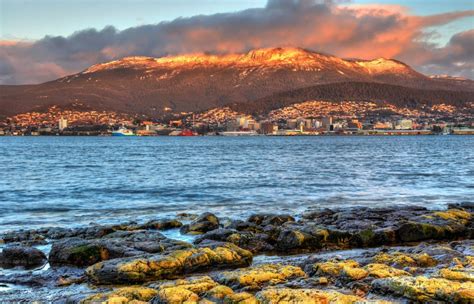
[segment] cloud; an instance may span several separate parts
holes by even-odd
[[[454,36],[446,47],[438,48],[429,42],[430,35],[425,29],[442,25],[464,17],[474,16],[473,10],[426,16],[411,15],[405,7],[390,5],[348,5],[341,1],[291,0],[269,0],[264,8],[249,9],[244,11],[186,18],[179,18],[170,22],[135,27],[120,31],[111,26],[101,30],[91,29],[79,31],[67,37],[57,37],[47,36],[35,42],[14,44],[0,43],[0,82],[13,84],[42,82],[77,72],[97,63],[132,55],[155,56],[190,53],[228,53],[243,52],[253,48],[289,46],[306,48],[343,57],[367,59],[381,57],[401,59],[421,70],[436,73],[444,73],[448,67],[450,73],[473,78],[472,59],[465,55],[472,45],[464,39],[464,33]]]
[[[422,71],[431,74],[442,72],[441,74],[453,75],[455,74],[464,75],[473,78],[474,72],[474,29],[459,33],[453,36],[445,47],[432,49],[429,53],[430,56],[425,58],[421,63]]]

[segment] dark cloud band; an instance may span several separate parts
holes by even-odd
[[[445,24],[463,17],[474,16],[474,11],[464,11],[423,17],[410,15],[387,6],[355,7],[340,5],[333,1],[297,0],[269,0],[265,8],[251,9],[239,12],[177,19],[173,21],[135,27],[120,31],[112,27],[107,27],[101,30],[89,29],[77,32],[67,37],[47,37],[32,43],[0,44],[0,83],[8,84],[37,83],[49,80],[82,70],[93,64],[132,55],[155,56],[201,52],[220,53],[243,52],[253,48],[286,46],[301,47],[345,57],[369,58],[382,57],[398,58],[425,72],[441,74],[449,73],[473,78],[472,39],[472,31],[458,34],[445,47],[439,48],[429,43],[424,28]]]

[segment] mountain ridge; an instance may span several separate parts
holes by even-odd
[[[401,91],[410,88],[420,90],[436,90],[458,92],[474,92],[474,81],[445,78],[431,78],[416,71],[399,60],[379,58],[371,60],[345,59],[297,48],[271,48],[252,50],[246,53],[221,55],[203,54],[196,54],[160,57],[160,58],[133,56],[94,65],[76,74],[66,76],[59,79],[36,85],[12,86],[0,86],[0,115],[7,116],[24,112],[43,109],[53,105],[64,106],[74,103],[81,103],[92,109],[113,111],[157,117],[164,114],[169,108],[173,112],[196,112],[237,103],[251,103],[283,92],[321,85],[334,85],[340,83],[364,83],[387,84],[399,86]],[[466,94],[458,93],[464,98]]]

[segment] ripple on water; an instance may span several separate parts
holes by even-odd
[[[407,137],[262,137],[248,138],[198,137],[185,140],[170,137],[142,138],[119,140],[111,138],[75,137],[0,137],[0,166],[3,172],[8,172],[8,178],[0,178],[0,231],[47,226],[68,226],[85,225],[91,222],[106,223],[166,217],[182,212],[198,213],[212,211],[222,216],[242,217],[257,212],[282,212],[297,213],[311,207],[421,205],[431,208],[441,208],[447,204],[473,200],[474,194],[474,138],[449,136]]]

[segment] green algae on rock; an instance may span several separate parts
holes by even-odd
[[[240,288],[247,287],[247,289],[255,290],[260,289],[266,284],[276,284],[283,283],[290,279],[301,278],[307,277],[303,270],[299,267],[287,265],[271,264],[265,264],[254,267],[241,269],[231,271],[221,272],[214,276],[215,281],[233,288]]]
[[[155,255],[143,257],[118,259],[101,262],[89,267],[86,271],[87,276],[93,281],[99,284],[129,283],[144,282],[154,280],[172,278],[187,273],[192,273],[208,269],[233,268],[249,266],[252,260],[252,254],[248,251],[238,247],[230,243],[216,243],[208,247],[187,249],[175,251],[165,255]]]

